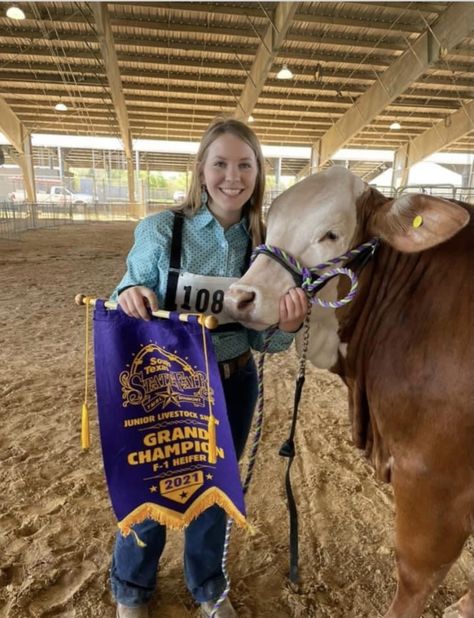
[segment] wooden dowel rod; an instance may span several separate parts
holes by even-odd
[[[212,316],[207,316],[203,314],[194,314],[180,313],[178,316],[179,320],[185,322],[189,321],[189,316],[192,315],[197,316],[199,324],[203,325],[210,330],[215,329],[218,325],[218,321],[216,317]],[[90,304],[95,305],[97,299],[89,298],[83,294],[77,294],[75,297],[75,303],[78,305],[82,305],[86,304],[86,299],[87,297]],[[170,311],[162,310],[158,310],[151,313],[151,315],[155,317],[168,319],[171,313]],[[117,309],[118,303],[110,301],[105,301],[104,306],[109,309]]]

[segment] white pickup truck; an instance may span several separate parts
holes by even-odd
[[[47,203],[81,205],[94,205],[97,201],[92,194],[73,193],[68,189],[61,186],[53,186],[50,187],[48,192],[37,192],[37,203]],[[11,192],[8,196],[9,200],[18,203],[26,202],[27,200],[24,190],[18,190]]]

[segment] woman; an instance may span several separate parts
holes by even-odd
[[[136,228],[134,245],[127,259],[127,272],[114,293],[125,313],[136,318],[150,319],[149,311],[159,308],[215,313],[221,325],[212,336],[221,375],[231,430],[237,457],[241,457],[249,431],[257,396],[257,377],[255,365],[250,349],[261,349],[264,335],[231,322],[223,310],[222,299],[224,290],[247,269],[252,248],[263,241],[262,206],[265,178],[263,157],[259,143],[253,131],[242,122],[231,119],[219,119],[210,125],[204,134],[197,154],[191,186],[184,204],[178,208],[147,217]],[[147,547],[137,547],[132,535],[125,538],[117,534],[111,570],[111,584],[119,618],[145,618],[149,615],[147,605],[154,591],[159,560],[165,544],[166,528],[148,520],[134,528]],[[185,531],[184,567],[186,583],[191,594],[200,605],[204,616],[209,616],[217,599],[226,586],[221,566],[226,523],[224,510],[215,505],[202,513]],[[287,349],[304,319],[308,306],[303,290],[293,288],[280,304],[279,332],[274,336],[269,352]],[[216,618],[230,618],[237,615],[227,598],[216,613]]]

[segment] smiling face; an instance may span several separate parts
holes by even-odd
[[[206,185],[209,196],[208,207],[221,224],[225,227],[232,225],[240,220],[243,206],[251,197],[255,189],[258,172],[257,160],[253,149],[245,142],[231,133],[226,133],[221,135],[210,144],[201,172],[202,183]]]

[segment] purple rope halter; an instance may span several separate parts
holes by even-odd
[[[364,243],[340,256],[310,268],[304,267],[297,259],[280,248],[270,245],[262,244],[256,247],[252,254],[252,262],[260,254],[265,254],[279,262],[283,266],[292,274],[296,282],[306,293],[311,303],[328,308],[337,308],[345,305],[352,301],[355,296],[358,284],[356,274],[349,268],[340,266],[335,268],[330,267],[350,260],[367,253],[369,257],[373,255],[379,243],[379,239],[375,238]],[[336,301],[325,301],[316,297],[316,294],[327,281],[339,275],[348,276],[351,282],[351,289],[345,297]],[[328,268],[325,272],[319,272]]]

